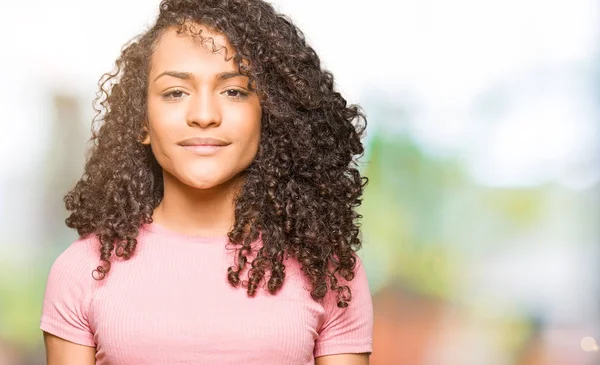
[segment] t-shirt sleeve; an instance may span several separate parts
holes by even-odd
[[[328,355],[348,353],[372,353],[373,321],[373,308],[371,296],[364,267],[361,261],[357,256],[357,263],[355,267],[355,276],[353,280],[345,284],[350,287],[352,297],[346,308],[337,307],[336,293],[330,291],[325,298],[323,304],[325,312],[323,321],[315,344],[314,355],[316,357]]]
[[[92,294],[92,282],[93,260],[89,239],[81,239],[71,244],[54,262],[49,273],[43,302],[40,326],[41,330],[77,344],[94,347],[96,346],[89,320],[89,311]]]

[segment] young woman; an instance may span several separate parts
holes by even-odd
[[[364,268],[355,253],[361,246],[356,212],[366,179],[360,176],[356,163],[364,151],[360,140],[366,122],[358,107],[350,104],[334,89],[332,74],[321,69],[319,58],[290,20],[261,0],[164,0],[155,26],[125,47],[116,63],[116,71],[101,78],[98,115],[93,124],[93,143],[83,177],[64,200],[71,214],[66,223],[82,236],[56,259],[49,274],[41,321],[49,365],[126,364],[313,364],[326,365],[367,364],[372,347],[372,305]]]

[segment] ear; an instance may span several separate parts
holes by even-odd
[[[147,122],[145,122],[143,128],[143,132],[140,136],[139,139],[140,143],[144,144],[145,145],[150,145],[150,135],[147,126]]]

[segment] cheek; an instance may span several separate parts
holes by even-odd
[[[153,114],[151,117],[149,113],[149,118],[148,118],[150,142],[151,149],[156,159],[163,168],[167,168],[175,156],[174,155],[173,144],[176,143],[176,139],[172,125],[164,118],[169,117],[157,114]]]
[[[223,122],[222,126],[233,141],[237,144],[236,153],[238,154],[237,158],[241,158],[242,161],[247,162],[246,155],[253,154],[249,158],[253,158],[259,145],[261,133],[261,109],[250,105],[243,108],[239,108],[226,110],[226,114],[223,115]]]
[[[261,133],[261,125],[260,116],[254,120],[250,123],[247,123],[244,128],[245,144],[246,153],[248,154],[248,159],[253,160],[257,152],[260,143]]]
[[[260,109],[254,109],[246,114],[246,118],[244,118],[245,122],[243,127],[246,136],[248,136],[248,141],[252,144],[258,144],[260,138],[261,132],[261,118],[262,114]]]
[[[161,105],[155,102],[149,101],[148,110],[148,121],[151,140],[152,144],[162,145],[171,144],[173,143],[176,137],[176,130],[180,127],[181,121],[185,114],[181,107],[177,107],[174,105]]]

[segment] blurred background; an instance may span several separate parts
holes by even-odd
[[[375,308],[374,365],[600,365],[600,106],[600,3],[594,0],[376,0],[364,1],[272,0],[276,7],[289,15],[305,33],[349,101],[364,106],[369,123],[362,169],[370,179],[362,208],[364,247],[360,254],[368,272]],[[81,176],[98,78],[111,69],[122,45],[153,23],[159,0],[50,1],[35,0],[23,3],[2,1],[0,10],[0,365],[44,364],[44,354],[39,319],[46,278],[53,259],[78,237],[64,225],[66,213],[61,199]]]

